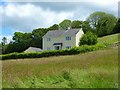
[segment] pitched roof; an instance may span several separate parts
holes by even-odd
[[[44,51],[42,49],[34,47],[30,47],[23,52],[39,52]]]
[[[76,35],[79,31],[80,30],[82,29],[71,29],[69,30],[57,30],[49,31],[42,37],[57,37],[63,35]]]

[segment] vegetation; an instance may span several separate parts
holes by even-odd
[[[77,28],[81,28],[82,24],[82,21],[76,20],[75,20],[71,22],[71,26],[70,26],[72,29]]]
[[[89,23],[91,27],[93,32],[96,33],[97,36],[104,36],[110,34],[111,34],[111,33],[113,30],[115,26],[117,21],[116,17],[110,14],[108,14],[104,12],[96,12],[92,14],[87,18],[87,20]]]
[[[82,53],[93,51],[101,49],[107,47],[105,45],[101,44],[96,44],[98,45],[91,46],[85,45],[80,47],[76,47],[69,50],[60,50],[46,51],[42,52],[28,53],[14,53],[3,55],[2,56],[2,60],[10,59],[14,59],[27,58],[35,58],[48,57],[53,56],[68,55],[72,55]]]
[[[87,33],[83,35],[80,39],[79,45],[81,46],[82,45],[93,45],[97,44],[98,40],[97,42],[97,36],[91,32],[87,32]]]
[[[106,36],[99,38],[98,39],[98,43],[101,44],[109,45],[112,44],[119,43],[120,41],[119,42],[120,36],[119,38],[120,34],[119,32],[118,34],[114,34]]]
[[[113,33],[120,33],[120,18],[119,18],[112,32]]]
[[[2,80],[3,84],[3,88],[118,88],[118,47],[114,47],[106,49],[88,53],[75,55],[65,56],[54,57],[44,58],[23,59],[19,59],[6,61],[2,61],[2,67],[3,73],[2,71],[3,76]]]
[[[48,31],[53,30],[67,30],[69,27],[70,29],[81,28],[81,26],[84,32],[85,33],[89,31],[91,31],[97,35],[98,37],[100,36],[104,36],[109,34],[120,33],[120,20],[119,18],[117,22],[117,18],[110,14],[109,14],[102,12],[95,12],[89,16],[85,21],[75,20],[71,21],[66,19],[59,23],[60,24],[55,24],[47,28],[39,28],[35,29],[30,33],[15,32],[13,37],[13,41],[12,41],[8,44],[6,44],[7,41],[4,36],[3,40],[2,49],[3,49],[2,52],[4,54],[16,52],[22,52],[27,49],[27,48],[31,46],[32,47],[37,47],[42,49],[42,38]]]
[[[81,45],[83,46],[73,48],[69,50],[65,50],[55,51],[50,51],[35,53],[16,53],[6,54],[2,55],[2,58],[3,60],[10,59],[25,58],[33,58],[44,57],[55,56],[66,55],[70,55],[82,53],[93,51],[105,48],[109,45],[116,43],[119,43],[118,37],[120,34],[119,32],[119,34],[115,34],[102,37],[98,38],[98,43],[95,45],[90,45],[92,46],[86,45]]]
[[[59,25],[59,29],[62,30],[66,30],[71,27],[71,20],[68,20],[66,19],[62,21]]]

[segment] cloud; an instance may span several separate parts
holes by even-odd
[[[11,40],[12,42],[12,36],[5,36],[7,39],[7,45]],[[0,36],[0,42],[2,42],[3,36]]]
[[[46,10],[42,9],[39,5],[39,7],[29,3],[28,4],[24,4],[22,5],[15,3],[17,4],[11,4],[13,3],[9,4],[4,7],[2,7],[2,14],[3,22],[2,20],[3,27],[9,27],[9,26],[13,28],[13,30],[18,30],[26,32],[31,31],[36,28],[41,27],[49,27],[51,25],[55,23],[58,23],[64,19],[68,18],[72,18],[74,14],[73,12],[66,12],[62,11],[58,13],[57,13],[53,11],[51,11],[48,7]]]
[[[17,31],[26,32],[30,32],[34,29],[42,27],[48,27],[56,23],[58,24],[59,23],[63,20],[65,19],[78,20],[84,20],[92,13],[96,11],[101,11],[106,12],[112,14],[116,16],[118,15],[118,1],[120,0],[104,0],[104,2],[101,2],[101,0],[65,0],[66,1],[57,0],[58,2],[52,0],[48,0],[52,2],[49,2],[45,0],[41,2],[38,0],[31,0],[31,3],[30,0],[24,0],[22,3],[21,0],[18,3],[18,0],[2,0],[5,1],[1,7],[1,3],[0,5],[0,18],[2,18],[0,21],[0,28],[3,26],[3,30],[0,29],[1,31],[5,32],[8,31],[4,29],[4,28],[8,27],[11,28],[12,33],[11,36],[12,38],[13,33]],[[5,35],[8,37],[9,37],[9,35]]]

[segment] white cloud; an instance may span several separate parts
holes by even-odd
[[[41,27],[48,27],[53,24],[56,23],[58,23],[64,19],[68,18],[72,18],[74,14],[73,12],[61,12],[57,13],[48,9],[44,10],[40,7],[30,4],[22,4],[24,5],[16,4],[9,4],[3,8],[2,7],[3,12],[2,10],[3,20],[3,27],[7,27],[9,26],[13,28],[14,30],[27,31],[31,31],[36,28]]]
[[[12,36],[5,36],[7,39],[7,45],[11,40],[12,42]],[[0,36],[0,41],[1,43],[4,36]]]

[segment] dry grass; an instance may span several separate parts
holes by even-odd
[[[49,76],[52,77],[61,75],[63,72],[64,71],[70,72],[70,74],[74,82],[75,81],[72,86],[79,87],[113,87],[117,87],[118,73],[118,47],[113,47],[115,48],[110,48],[105,50],[101,50],[93,52],[83,54],[67,56],[52,57],[46,58],[20,59],[14,60],[2,61],[3,69],[2,71],[3,75],[3,87],[11,87],[11,84],[14,83],[19,83],[18,80],[22,81],[21,82],[21,86],[22,88],[25,84],[25,80],[29,80],[30,78],[34,76],[38,78],[45,78]],[[42,83],[42,87],[57,87],[52,84],[50,84],[47,82],[43,84]],[[56,84],[58,88],[59,87],[65,87],[70,86],[66,84],[65,85],[66,81],[62,83]],[[83,81],[81,81],[83,77],[84,84],[78,85]],[[99,78],[103,83],[103,84],[99,82]],[[96,83],[91,82],[90,80],[92,80],[96,82]],[[107,83],[110,82],[111,80],[111,83]],[[90,77],[87,76],[90,75]],[[52,80],[51,78],[50,80]],[[47,83],[49,84],[46,84]],[[108,85],[109,84],[111,85]]]

